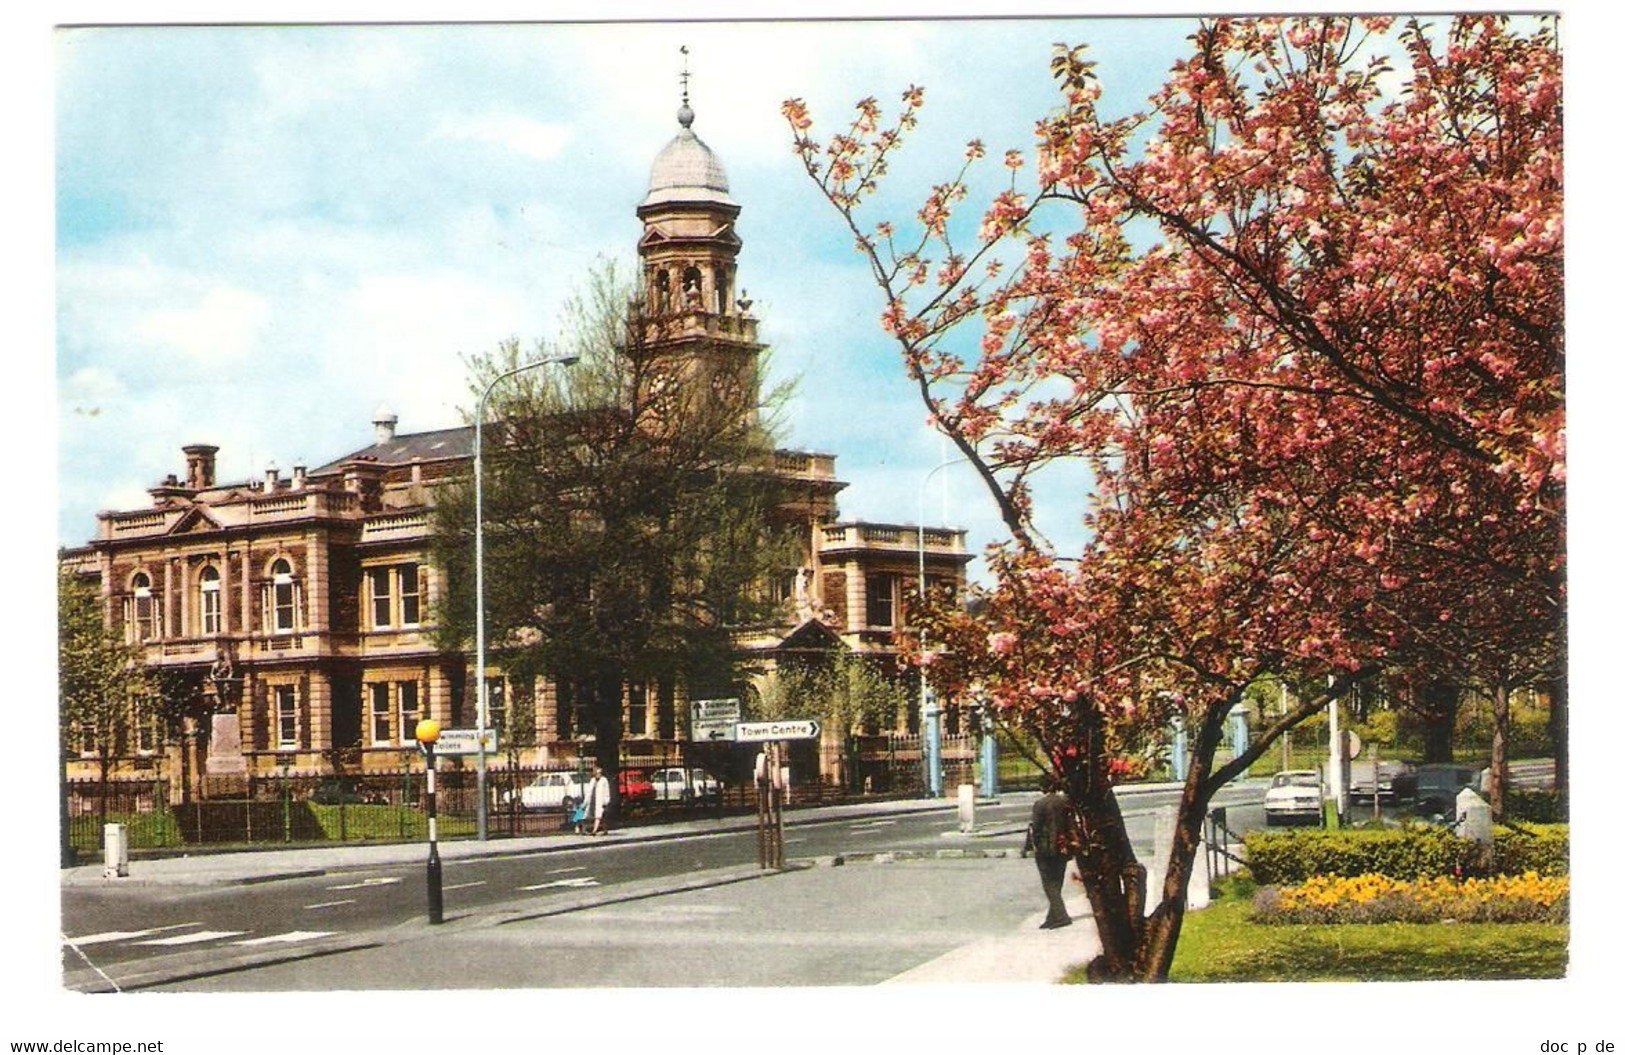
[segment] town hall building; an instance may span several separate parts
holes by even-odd
[[[268,468],[259,479],[221,481],[216,472],[217,445],[201,442],[182,447],[180,469],[151,488],[149,507],[98,513],[95,539],[62,555],[66,568],[98,585],[108,619],[188,701],[184,730],[165,730],[155,714],[138,721],[120,772],[159,772],[194,791],[249,775],[392,772],[415,750],[412,733],[418,719],[431,716],[445,727],[473,727],[476,690],[473,650],[447,651],[435,643],[431,618],[448,585],[430,557],[431,510],[439,484],[471,473],[473,427],[411,432],[384,406],[371,423],[356,423],[363,444],[321,465]],[[740,629],[735,641],[752,669],[769,670],[787,655],[848,650],[895,673],[893,634],[901,625],[922,564],[927,580],[962,587],[968,561],[963,530],[841,520],[834,454],[777,449],[768,466],[794,496],[780,514],[799,523],[799,564],[784,568],[776,586],[779,608],[774,624]],[[642,314],[658,323],[661,351],[689,364],[741,363],[752,400],[760,345],[756,321],[737,286],[741,241],[734,227],[739,212],[720,160],[692,130],[694,114],[684,100],[677,133],[653,162],[646,195],[639,205]],[[567,693],[550,683],[511,684],[495,661],[485,670],[494,727],[510,706],[529,707],[534,734],[522,760],[527,766],[563,766],[590,755]],[[689,736],[689,709],[682,693],[633,686],[621,703],[627,753],[654,757]],[[896,717],[894,732],[917,731],[919,711],[905,706]],[[826,730],[825,760],[837,757],[848,730]]]

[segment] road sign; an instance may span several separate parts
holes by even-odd
[[[749,743],[796,739],[816,739],[820,734],[820,724],[815,720],[788,720],[781,721],[738,723],[735,727],[734,740],[743,743]]]
[[[741,716],[740,701],[736,698],[691,701],[691,715],[690,738],[692,742],[713,742],[732,741],[734,737],[734,728]]]
[[[473,729],[441,729],[435,747],[436,754],[444,755],[473,755],[477,753],[478,731]],[[484,754],[490,755],[498,752],[498,737],[495,729],[486,729],[485,734]]]

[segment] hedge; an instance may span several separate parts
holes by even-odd
[[[1476,846],[1443,828],[1418,826],[1404,829],[1275,832],[1250,832],[1245,839],[1246,859],[1254,880],[1261,885],[1297,884],[1316,876],[1356,877],[1376,874],[1397,880],[1478,873]],[[1522,832],[1504,828],[1495,828],[1493,873],[1507,876],[1533,872],[1543,875],[1568,875],[1568,834],[1566,826],[1542,826]]]

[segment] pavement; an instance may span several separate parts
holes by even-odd
[[[876,981],[904,985],[996,982],[1040,984],[1056,983],[1069,967],[1089,960],[1099,948],[1081,885],[1068,882],[1066,896],[1075,925],[1055,931],[1038,929],[1044,914],[1037,876],[1030,864],[1014,865],[1025,823],[982,826],[945,841],[945,848],[791,860],[785,872],[765,872],[755,867],[727,869],[584,890],[548,900],[543,910],[533,901],[486,907],[440,926],[409,926],[375,934],[330,952],[387,948],[405,941],[466,944],[506,931],[502,926],[744,882],[756,883],[809,870],[847,866],[880,867],[924,859],[950,861],[1007,889],[1017,873],[1035,910],[1013,930],[1005,923],[970,934],[964,926],[952,932],[952,947],[927,961]],[[131,860],[126,878],[106,879],[100,864],[66,869],[61,873],[61,886],[226,886],[335,874],[423,860],[422,843],[344,845]],[[754,817],[687,820],[621,829],[596,838],[566,835],[443,842],[439,851],[443,861],[544,854],[594,844],[651,842],[696,834],[755,830]],[[861,803],[786,811],[786,828],[924,811],[952,815],[958,806],[952,800],[924,799]],[[147,963],[142,976],[119,979],[121,989],[161,985],[168,969],[175,978],[185,978],[182,960],[172,965]],[[101,980],[70,968],[64,981],[68,988],[90,991],[102,988]],[[1128,807],[1137,793],[1167,789],[1178,785],[1144,785],[1119,790]],[[968,875],[955,882],[979,882]]]

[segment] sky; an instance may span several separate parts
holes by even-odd
[[[1033,125],[1057,100],[1047,67],[1052,41],[1091,43],[1106,87],[1129,108],[1143,101],[1193,26],[1186,20],[464,26],[134,27],[60,29],[55,35],[56,362],[60,545],[81,545],[95,533],[95,511],[148,506],[147,489],[183,467],[183,444],[216,443],[219,480],[257,478],[268,466],[318,465],[371,442],[374,409],[388,403],[405,433],[458,425],[468,405],[464,355],[556,334],[560,304],[601,257],[632,273],[650,162],[677,130],[682,47],[687,47],[695,131],[720,157],[741,211],[739,279],[771,349],[771,379],[796,381],[783,443],[838,455],[843,517],[966,527],[974,552],[999,534],[993,509],[961,463],[933,473],[945,453],[877,320],[882,300],[837,216],[801,170],[778,106],[791,95],[807,99],[826,134],[867,94],[891,106],[911,84],[928,89],[921,130],[895,167],[882,214],[906,221],[931,184],[956,171],[966,139],[983,138],[992,158],[1030,145]],[[1064,552],[1078,543],[1086,480],[1079,471],[1056,471],[1039,525]]]
[[[406,432],[456,425],[467,399],[460,356],[555,333],[558,305],[598,257],[634,263],[638,204],[655,154],[677,132],[679,45],[689,47],[694,128],[726,165],[744,244],[739,270],[779,378],[800,377],[785,443],[838,454],[844,516],[883,521],[927,520],[967,528],[973,550],[998,535],[994,514],[959,466],[928,476],[944,455],[876,322],[881,303],[834,215],[799,169],[777,106],[788,95],[806,98],[825,132],[866,94],[890,107],[911,83],[928,89],[922,125],[895,170],[894,218],[956,167],[965,139],[983,138],[991,158],[1029,145],[1033,123],[1055,100],[1046,65],[1053,41],[1092,43],[1109,108],[1136,108],[1173,60],[1190,23],[1144,20],[917,21],[235,28],[54,29],[86,23],[536,18],[539,8],[468,0],[451,11],[422,4],[85,3],[10,7],[0,44],[15,192],[6,194],[8,343],[1,394],[12,430],[11,482],[54,479],[54,512],[11,517],[28,604],[7,607],[7,635],[20,655],[51,656],[51,550],[91,538],[97,509],[145,506],[148,488],[183,468],[183,444],[217,443],[223,480],[325,461],[370,443],[373,409],[389,402]],[[1621,381],[1611,326],[1614,150],[1611,73],[1621,20],[1586,2],[1565,8],[1571,276],[1571,473],[1573,758],[1581,789],[1598,784],[1620,742],[1609,657],[1617,650],[1613,396]],[[1537,1051],[1539,1039],[1618,1039],[1601,998],[1620,940],[1602,883],[1576,884],[1575,980],[1549,985],[1383,987],[1381,1021],[1346,1014],[1374,998],[1333,986],[1181,991],[1177,1029],[1256,1030],[1331,1052],[1468,1036],[1485,1051]],[[933,1023],[962,1043],[1007,1043],[1035,1013],[1057,1023],[1077,1010],[1055,994],[977,992],[974,1013],[955,1015],[891,990],[883,1006],[895,1040]],[[14,1020],[49,1037],[138,1039],[132,1030],[210,1042],[179,1027],[167,1007],[117,1005],[94,1016],[46,991]],[[14,787],[51,786],[51,768],[49,723],[50,663],[20,664],[8,776]],[[33,995],[58,969],[49,913],[21,911],[8,924],[7,990]],[[1090,993],[1090,1035],[1147,1041],[1170,994]],[[1087,481],[1074,472],[1042,484],[1040,526],[1062,552],[1078,545]],[[741,1002],[686,995],[658,1005],[672,1024],[733,1022]],[[14,868],[5,890],[14,907],[55,903],[55,867]],[[485,1028],[535,1041],[500,993],[462,1003]],[[835,0],[820,13],[845,16],[963,14],[958,7]],[[1606,877],[1605,837],[1575,841],[1576,875]],[[50,857],[52,818],[41,808],[11,833]],[[682,15],[799,15],[781,6],[697,4]],[[1607,830],[1597,799],[1579,796],[1574,819],[1582,832]],[[614,7],[617,18],[671,18],[671,7],[631,1]],[[202,1017],[281,1014],[280,1005],[224,1003]],[[802,1015],[794,994],[756,994],[755,1004]],[[1510,995],[1525,1014],[1509,1024],[1496,1007]],[[403,1026],[418,1016],[405,999],[389,1004]],[[242,1052],[263,1050],[223,1021]],[[581,3],[548,12],[603,17]],[[1023,12],[1057,11],[1060,3],[1030,0]],[[860,993],[840,1005],[877,1010]]]

